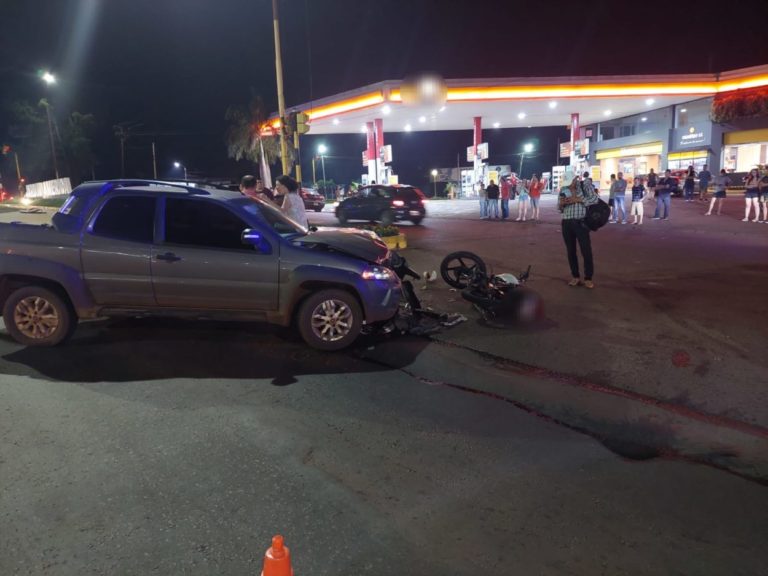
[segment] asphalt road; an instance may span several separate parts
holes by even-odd
[[[478,222],[470,201],[429,205],[431,216],[421,227],[404,226],[410,243],[404,254],[418,270],[435,268],[444,254],[457,248],[477,251],[499,272],[535,265],[531,285],[545,297],[546,321],[530,330],[488,325],[440,281],[418,291],[427,305],[464,312],[469,321],[431,337],[367,337],[349,352],[328,355],[309,350],[290,332],[265,326],[132,319],[86,322],[67,346],[51,350],[24,349],[0,333],[0,574],[259,574],[261,557],[273,534],[282,533],[292,551],[296,574],[765,574],[765,536],[768,532],[764,324],[758,321],[765,278],[768,225],[741,225],[735,201],[715,225],[695,212],[699,207],[675,202],[672,221],[633,228],[619,225],[600,231],[594,239],[598,264],[595,291],[566,288],[567,270],[554,213],[540,223]],[[332,214],[311,215],[312,222],[332,224]]]

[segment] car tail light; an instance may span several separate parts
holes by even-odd
[[[401,207],[405,204],[403,200],[393,200],[392,203],[393,206],[397,207]]]

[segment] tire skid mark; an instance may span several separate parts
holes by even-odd
[[[593,382],[582,377],[570,375],[498,356],[491,353],[476,350],[470,347],[435,339],[431,342],[447,347],[457,348],[474,353],[483,358],[492,361],[495,367],[521,375],[536,378],[544,378],[596,392],[624,398],[705,423],[728,428],[757,437],[768,439],[768,428],[726,417],[700,411],[690,407],[672,403],[640,393],[609,385]]]

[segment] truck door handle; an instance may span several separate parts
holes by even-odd
[[[169,262],[173,262],[181,260],[182,258],[178,256],[171,252],[167,252],[164,254],[158,254],[156,257],[157,260],[161,260]]]

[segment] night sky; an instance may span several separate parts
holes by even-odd
[[[681,2],[594,2],[411,0],[280,0],[286,99],[289,106],[373,83],[431,69],[448,78],[479,77],[712,72],[768,63],[768,11],[764,0],[719,4],[718,11],[704,10],[707,5]],[[261,96],[273,111],[276,106],[271,0],[0,0],[0,104],[21,98],[34,102],[48,96],[59,115],[74,110],[93,113],[99,121],[97,178],[119,176],[119,147],[111,127],[120,122],[136,122],[143,131],[164,133],[156,137],[160,177],[170,177],[173,160],[182,160],[193,174],[236,178],[254,167],[226,159],[224,112],[229,105],[245,105],[252,92]],[[456,166],[456,156],[472,143],[470,126],[465,133],[412,133],[387,137],[395,151],[395,169],[403,180],[423,185],[432,166]],[[538,137],[546,151],[531,160],[531,169],[541,170],[553,163],[556,139],[566,133],[561,127],[547,130],[507,129],[491,134],[491,164],[511,163],[522,139]],[[327,176],[343,183],[359,176],[363,135],[324,138],[333,151],[326,164]],[[128,176],[150,175],[149,137],[138,137],[128,143]],[[60,80],[56,87],[47,89],[35,75],[42,68],[53,70]],[[0,139],[6,138],[8,118],[3,107],[0,112]],[[7,159],[0,161],[5,180],[9,175]]]

